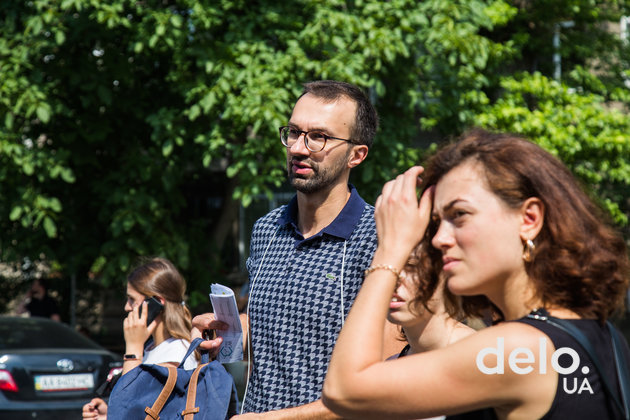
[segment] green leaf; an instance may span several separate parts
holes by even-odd
[[[46,216],[43,220],[43,226],[46,233],[49,238],[53,238],[57,236],[57,228],[55,223],[50,217]]]
[[[166,140],[162,146],[162,154],[165,158],[166,157],[170,156],[173,150],[174,146],[173,142],[169,139],[167,140]]]
[[[198,105],[194,105],[189,109],[188,116],[191,122],[192,121],[193,121],[200,115],[201,111],[200,107]]]
[[[59,199],[52,197],[49,201],[49,208],[53,211],[57,213],[61,212],[62,208],[61,201],[60,203]]]
[[[57,31],[55,34],[55,40],[58,45],[62,45],[65,41],[66,37],[65,33],[61,31]]]
[[[68,168],[65,168],[61,170],[61,177],[65,182],[69,183],[73,183],[77,180],[76,179],[72,170]]]
[[[47,105],[43,104],[38,106],[37,105],[36,112],[37,116],[43,123],[47,123],[49,121],[50,117],[50,109]]]
[[[25,175],[30,176],[34,174],[34,168],[33,164],[29,161],[25,161],[27,162],[24,162],[22,167],[24,171]]]
[[[15,206],[11,211],[9,217],[9,218],[11,221],[15,221],[19,219],[22,214],[23,210],[24,209],[20,206]]]
[[[9,112],[8,111],[5,115],[5,126],[8,130],[12,130],[13,129],[14,117],[13,113]]]
[[[106,263],[107,263],[107,259],[103,256],[101,255],[96,258],[93,263],[90,269],[90,272],[95,273],[100,273],[103,268],[104,268]]]

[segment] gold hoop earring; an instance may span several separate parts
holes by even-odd
[[[525,244],[524,251],[522,256],[523,260],[527,262],[531,262],[533,258],[533,254],[535,250],[535,245],[531,239],[527,239]]]

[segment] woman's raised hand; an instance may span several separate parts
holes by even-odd
[[[124,336],[128,353],[131,348],[136,352],[140,352],[143,348],[144,344],[149,337],[154,332],[157,327],[157,323],[155,320],[147,327],[148,306],[146,301],[142,301],[142,312],[139,316],[139,305],[134,307],[128,314],[123,323]]]
[[[414,166],[393,180],[386,183],[383,188],[382,193],[377,199],[375,205],[375,217],[378,240],[378,246],[374,257],[373,264],[387,264],[392,265],[400,269],[404,266],[411,252],[423,237],[431,217],[433,188],[428,188],[419,201],[417,195],[417,189],[422,181],[419,177],[424,170],[421,166]]]

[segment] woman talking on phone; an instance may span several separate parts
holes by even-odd
[[[123,323],[125,343],[125,351],[123,367],[123,375],[142,363],[177,367],[183,358],[190,344],[191,314],[184,302],[186,287],[185,280],[171,262],[162,258],[152,258],[132,270],[127,278],[127,300],[124,308],[128,314]],[[83,407],[83,419],[106,419],[107,406],[102,399],[96,398]],[[184,369],[194,369],[198,363],[194,357],[188,357],[184,365]]]
[[[619,385],[627,380],[630,352],[624,338],[614,341],[616,330],[608,328],[606,318],[622,308],[629,275],[628,253],[623,237],[607,224],[603,213],[588,197],[565,166],[544,149],[518,136],[476,130],[442,149],[427,164],[426,171],[416,166],[386,184],[375,205],[378,246],[363,284],[336,343],[323,388],[323,404],[345,418],[421,418],[439,415],[467,414],[467,419],[628,419],[628,390]],[[495,324],[442,348],[385,362],[380,361],[381,331],[400,272],[415,249],[419,251],[418,275],[436,283],[443,275],[449,291],[463,297],[463,308],[470,313],[492,310]],[[416,191],[418,184],[425,189],[419,202]]]

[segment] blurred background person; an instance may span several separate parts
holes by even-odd
[[[29,290],[28,291],[25,298],[18,306],[16,310],[17,314],[21,314],[28,312],[31,317],[42,317],[49,318],[56,321],[61,321],[61,319],[57,303],[48,293],[48,286],[45,279],[34,279]]]

